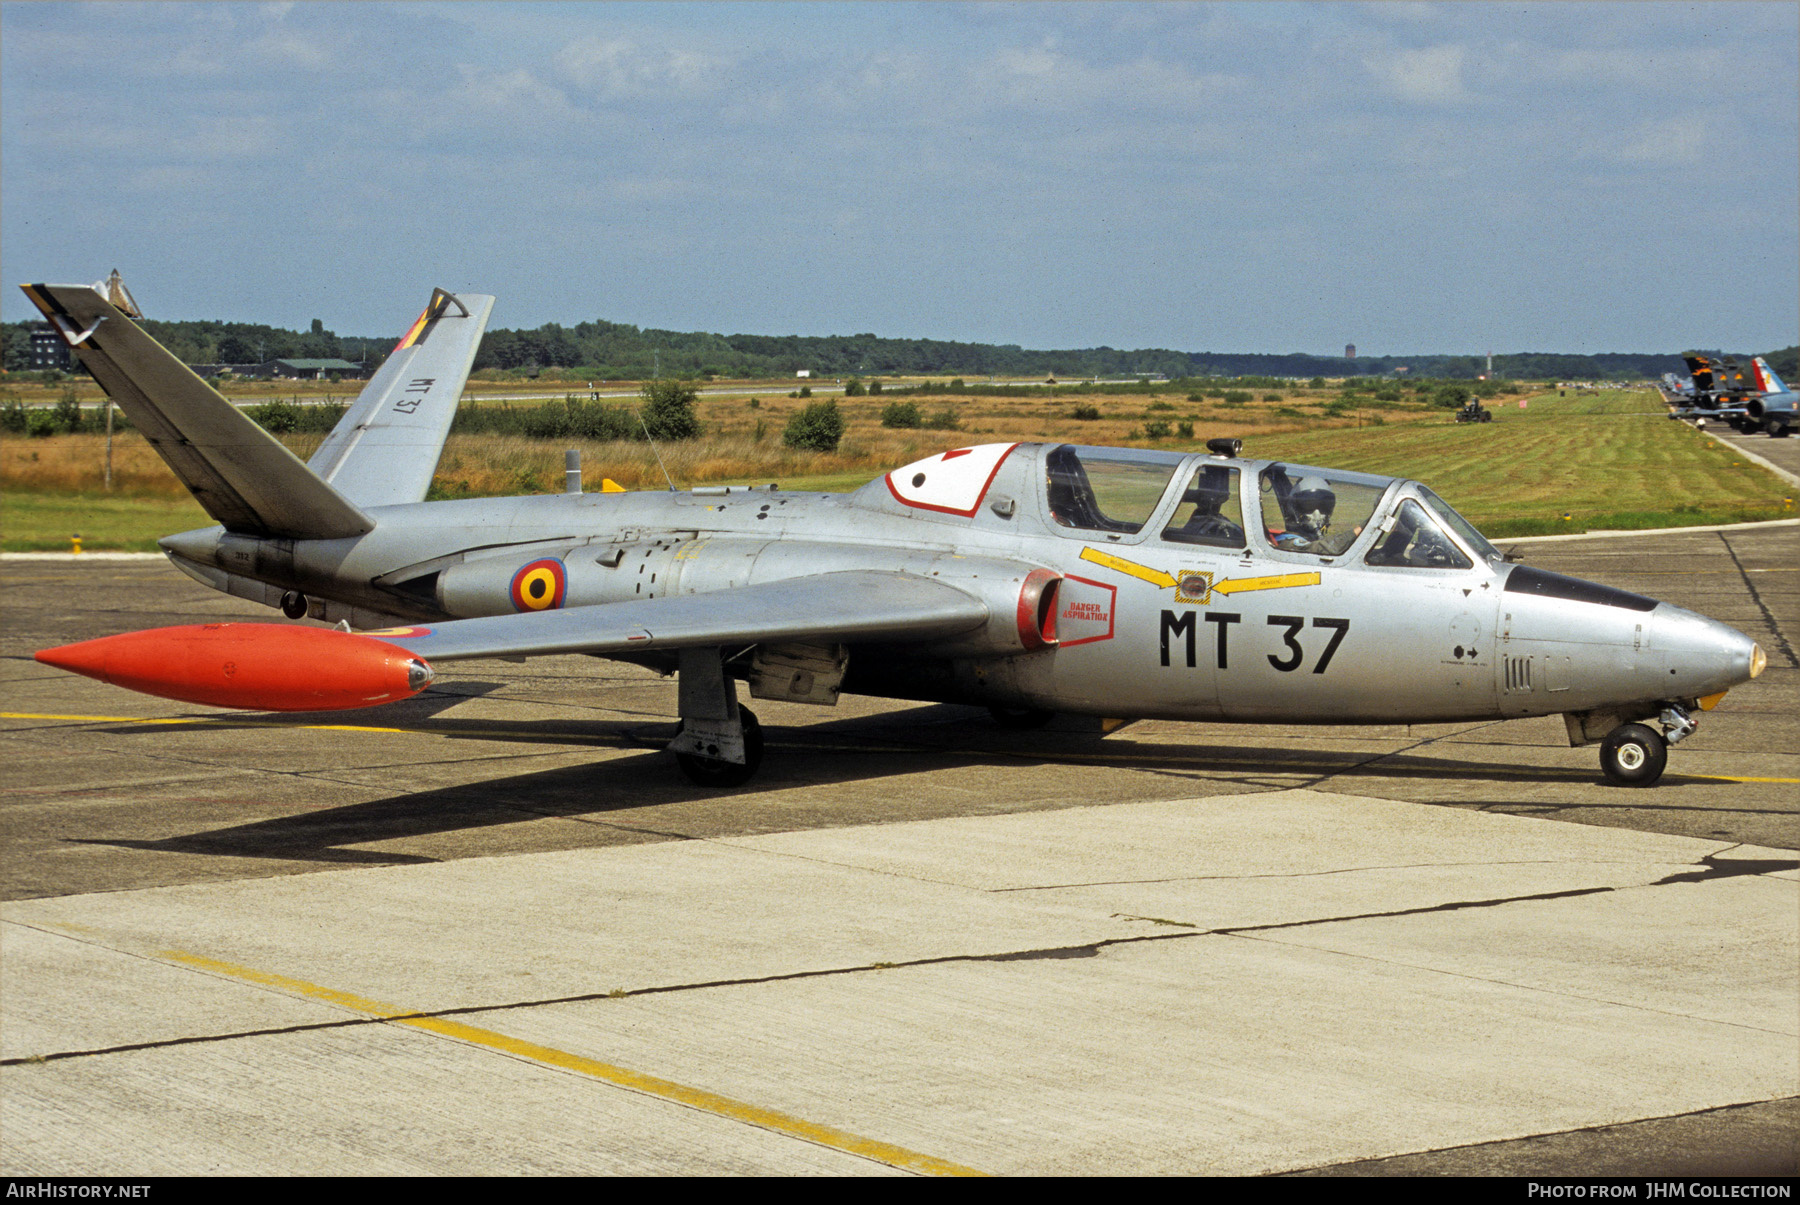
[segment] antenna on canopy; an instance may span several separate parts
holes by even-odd
[[[676,488],[673,483],[660,456],[660,453],[641,413],[639,414],[640,423],[659,466],[663,473],[670,492],[676,492]]]

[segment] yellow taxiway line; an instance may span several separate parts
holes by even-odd
[[[162,950],[159,956],[177,964],[328,1003],[390,1022],[578,1074],[729,1119],[917,1173],[946,1176],[984,1176],[975,1169],[709,1092],[463,1023],[406,1010],[346,992],[262,970],[176,950]]]
[[[230,715],[202,717],[147,717],[51,714],[0,712],[0,719],[44,720],[49,721],[165,725],[189,725],[214,723],[253,724],[333,731],[351,731],[385,733],[404,733],[424,730],[391,727],[361,726],[357,725],[287,724],[281,721],[260,720],[256,718]]]

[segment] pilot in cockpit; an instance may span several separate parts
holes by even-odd
[[[1287,530],[1271,533],[1271,538],[1278,548],[1294,550],[1323,551],[1317,547],[1325,540],[1336,504],[1336,497],[1333,491],[1322,485],[1296,489],[1289,494],[1283,509],[1288,518]]]
[[[1295,515],[1297,532],[1315,541],[1321,539],[1330,525],[1331,517],[1336,504],[1335,494],[1329,489],[1322,487],[1298,490],[1290,496],[1290,502]]]

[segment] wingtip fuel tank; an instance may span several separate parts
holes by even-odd
[[[410,697],[429,686],[434,674],[428,663],[406,650],[377,639],[337,630],[272,624],[232,623],[179,626],[120,634],[37,652],[36,661],[115,685],[164,698],[228,708],[277,711],[329,711],[375,706]]]

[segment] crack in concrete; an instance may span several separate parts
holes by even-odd
[[[28,1066],[70,1059],[104,1056],[269,1036],[278,1036],[322,1030],[353,1028],[379,1023],[390,1018],[357,1017],[344,1020],[245,1030],[216,1034],[196,1035],[96,1048],[50,1052],[41,1054],[0,1058],[0,1067]],[[426,1016],[430,1014],[409,1014],[409,1016]]]
[[[1700,870],[1668,875],[1648,883],[1581,888],[1470,900],[1457,900],[1419,907],[1205,929],[1187,922],[1114,913],[1112,917],[1182,929],[1178,932],[1100,939],[1092,942],[983,954],[959,954],[765,975],[729,978],[412,1012],[395,1016],[371,1017],[182,1037],[85,1050],[62,1051],[0,1059],[0,1067],[21,1066],[73,1058],[92,1057],[172,1047],[422,1019],[456,1017],[722,988],[754,986],[961,963],[1005,963],[1095,958],[1108,947],[1217,936],[1243,938],[1277,931],[1359,921],[1448,913],[1523,903],[1575,898],[1681,883],[1696,883],[1800,868],[1800,859],[1725,859],[1738,844],[1702,857]],[[53,928],[26,927],[111,950],[116,948]]]
[[[1266,879],[1297,879],[1366,873],[1371,871],[1512,866],[1634,865],[1641,863],[1582,859],[1533,859],[1529,860],[1459,862],[1433,862],[1355,866],[1324,870],[1277,872],[1250,874],[1184,875],[1148,879],[1104,880],[1043,884],[991,889],[997,894],[1018,892],[1214,881],[1230,882]]]
[[[1725,533],[1719,531],[1718,536],[1730,557],[1753,600],[1761,612],[1772,634],[1777,647],[1786,658],[1790,667],[1800,668],[1800,660],[1775,617],[1751,580]]]
[[[62,1051],[0,1059],[0,1067],[28,1065],[60,1060],[322,1030],[359,1027],[423,1019],[447,1018],[721,988],[752,986],[957,963],[1029,961],[1095,957],[1106,946],[1207,936],[1203,931],[1104,939],[1079,945],[989,954],[962,954],[776,974],[625,989],[434,1010],[421,1010],[388,1016],[373,1016],[208,1035],[195,1035],[86,1050]],[[24,926],[142,959],[148,957],[55,929]]]
[[[1610,886],[1572,889],[1478,900],[1451,901],[1438,904],[1386,911],[1351,914],[1340,916],[1222,928],[1210,931],[1223,935],[1232,935],[1364,920],[1451,912],[1471,909],[1496,907],[1514,903],[1573,898],[1631,889],[1642,885],[1633,885],[1630,889]]]

